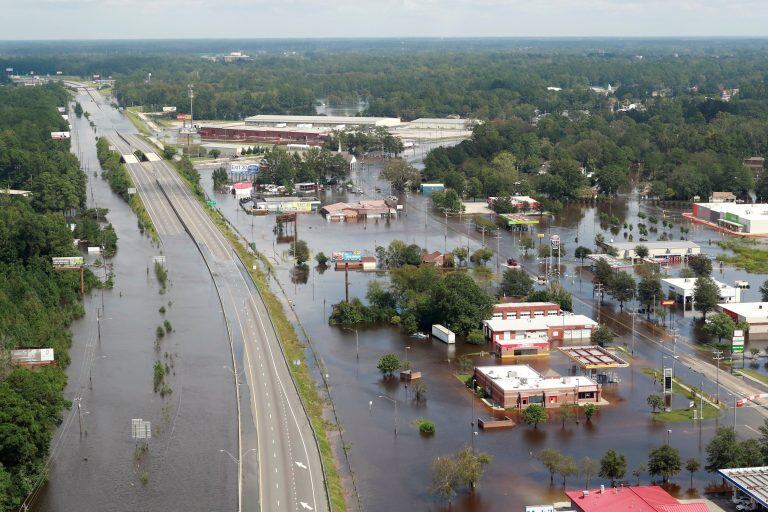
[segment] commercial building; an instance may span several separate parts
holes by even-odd
[[[662,278],[661,283],[664,296],[676,300],[677,303],[682,304],[684,310],[695,308],[694,293],[696,278]],[[741,289],[727,285],[716,280],[713,280],[719,289],[719,303],[735,303],[740,302],[740,298]]]
[[[493,318],[505,320],[557,315],[561,314],[560,304],[548,302],[520,302],[518,303],[505,303],[495,304],[492,309]]]
[[[541,204],[540,202],[528,196],[517,195],[515,196],[510,196],[509,199],[513,207],[523,210],[526,210],[538,208]],[[500,198],[495,196],[491,196],[487,198],[488,205],[492,207],[495,202]]]
[[[520,214],[499,214],[497,217],[497,222],[501,224],[510,230],[519,231],[526,231],[531,226],[538,224],[539,220],[537,218]]]
[[[763,339],[768,338],[768,302],[743,302],[745,303],[718,304],[719,310],[730,316],[736,322],[745,322],[749,324],[748,335],[750,339]]]
[[[219,124],[199,124],[198,133],[202,139],[215,140],[253,142],[269,144],[306,144],[312,146],[320,146],[326,138],[328,131],[323,129],[309,127],[305,128],[271,127],[267,128],[247,125],[242,123],[223,123]]]
[[[694,203],[692,212],[682,214],[692,220],[732,234],[757,237],[768,236],[768,204],[749,204],[725,202],[715,203]]]
[[[339,129],[355,127],[392,127],[400,125],[402,121],[398,118],[378,117],[327,116],[309,115],[308,116],[298,115],[275,115],[263,114],[245,118],[245,124],[250,126],[267,127],[275,127],[282,128],[286,127],[307,128],[315,128],[319,127],[324,128]]]
[[[722,477],[746,496],[749,502],[745,503],[747,507],[740,510],[768,510],[768,467],[764,466],[762,467],[752,467],[732,469],[721,469],[717,471]]]
[[[484,390],[487,398],[495,405],[504,408],[515,408],[524,409],[533,403],[548,408],[556,408],[566,404],[576,404],[599,403],[601,399],[601,386],[593,380],[583,376],[557,376],[545,377],[526,365],[502,365],[492,366],[476,367],[473,374],[477,387]]]
[[[317,211],[320,206],[321,202],[315,198],[303,197],[262,197],[253,199],[254,209],[269,212],[288,212],[307,213]]]
[[[588,264],[594,269],[599,261],[603,261],[607,262],[610,267],[615,270],[626,268],[633,268],[634,264],[630,261],[618,259],[610,255],[606,254],[590,254],[585,257],[593,263]]]
[[[491,352],[497,357],[503,360],[509,358],[532,356],[545,356],[549,354],[550,350],[550,345],[546,333],[537,332],[535,333],[527,333],[521,336],[516,335],[510,339],[498,339],[493,341],[491,345]]]
[[[616,512],[621,511],[644,512],[709,512],[708,505],[702,502],[683,503],[672,496],[660,486],[625,486],[608,489],[601,485],[600,489],[567,491],[566,494],[577,511],[582,512]]]
[[[474,125],[479,121],[472,119],[448,118],[418,118],[408,123],[409,128],[425,130],[471,130]]]
[[[397,212],[397,205],[394,199],[389,199],[382,200],[365,200],[354,203],[348,203],[340,202],[323,206],[320,211],[325,217],[327,221],[344,222],[356,222],[362,220],[396,216]]]
[[[620,258],[634,260],[639,258],[635,251],[638,246],[643,246],[648,249],[648,258],[669,263],[679,263],[692,256],[701,254],[700,246],[694,242],[682,240],[675,241],[671,240],[669,241],[650,241],[634,243],[632,242],[614,242],[606,243],[607,247],[614,252]]]
[[[597,323],[590,318],[583,315],[563,314],[559,315],[541,316],[530,318],[504,319],[495,318],[483,321],[483,331],[488,341],[492,342],[528,338],[543,335],[550,341],[575,340],[589,340],[593,331],[597,328]]]

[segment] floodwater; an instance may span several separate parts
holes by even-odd
[[[324,364],[334,404],[343,428],[343,441],[348,447],[354,481],[364,511],[386,511],[402,505],[417,510],[444,510],[448,507],[428,494],[432,458],[454,452],[472,441],[471,418],[490,415],[455,377],[457,357],[480,349],[460,342],[453,347],[431,339],[414,339],[389,326],[359,327],[359,361],[356,355],[355,332],[326,324],[332,305],[344,299],[344,274],[330,269],[320,272],[313,267],[305,279],[293,279],[287,244],[277,243],[273,236],[274,216],[256,217],[245,214],[230,195],[212,194],[211,170],[201,171],[204,189],[217,201],[220,209],[275,265],[275,273]],[[660,387],[640,371],[644,366],[659,368],[665,351],[638,336],[631,368],[617,370],[622,382],[603,386],[609,402],[589,423],[582,419],[563,428],[556,418],[535,430],[523,425],[504,431],[479,432],[474,438],[475,446],[495,457],[476,493],[460,493],[451,511],[521,510],[524,505],[548,503],[564,498],[560,483],[550,488],[548,474],[534,458],[542,449],[551,446],[577,459],[587,456],[598,460],[608,448],[616,448],[628,457],[628,481],[634,481],[630,470],[646,462],[649,450],[666,442],[668,431],[672,445],[680,450],[682,459],[705,458],[703,450],[718,424],[731,424],[729,415],[697,425],[690,423],[665,424],[652,421],[646,397]],[[307,241],[313,253],[358,249],[368,253],[396,238],[439,251],[469,244],[472,251],[482,245],[481,233],[468,232],[460,219],[445,219],[425,211],[426,200],[419,196],[407,197],[405,211],[398,220],[350,224],[327,223],[320,215],[299,215],[299,238]],[[582,244],[592,247],[595,233],[601,231],[595,212],[610,211],[624,219],[636,216],[638,209],[653,209],[625,197],[609,205],[568,207],[559,217],[543,220],[537,231],[561,234],[571,256],[561,261],[564,285],[575,294],[574,311],[597,318],[588,272],[582,277],[572,256],[577,232]],[[426,403],[414,403],[403,383],[382,378],[375,366],[379,356],[391,352],[408,361],[421,372],[428,389]],[[695,496],[717,478],[699,471],[690,490],[688,473],[677,476],[669,490],[681,496]],[[631,345],[628,317],[621,317],[608,296],[600,317],[619,333],[618,342]],[[387,278],[373,273],[349,273],[350,296],[364,297],[369,280]],[[499,248],[502,257],[520,257],[514,234],[503,232],[501,240],[486,240],[492,249]],[[530,360],[537,369],[551,368],[566,375],[569,363],[554,350],[549,358]],[[369,197],[377,197],[373,187],[389,188],[378,182],[375,163],[358,178]],[[739,412],[739,434],[753,435],[744,425],[763,421],[754,411]],[[420,417],[437,423],[434,437],[422,437],[413,423]],[[676,376],[698,387],[700,376],[677,363]],[[690,336],[691,314],[676,314],[680,336]],[[728,282],[745,277],[745,273],[726,268],[722,279]],[[636,331],[658,339],[643,320],[638,319]],[[538,274],[542,264],[531,256],[523,265]],[[699,229],[690,235],[696,240],[719,236]],[[328,195],[323,200],[358,200],[361,196]],[[384,395],[397,399],[397,437],[393,404],[379,396]],[[687,407],[687,399],[675,396],[672,406]],[[474,363],[494,364],[489,357],[473,356]],[[715,395],[714,382],[704,381],[705,392]],[[585,483],[570,477],[568,488],[579,488]],[[745,300],[756,299],[756,288],[745,291]],[[707,245],[704,249],[709,255],[718,249]],[[593,478],[591,487],[606,482]],[[722,390],[721,399],[731,398]]]
[[[72,360],[65,396],[70,399],[82,393],[84,435],[80,435],[77,417],[58,428],[54,442],[55,452],[48,483],[42,487],[32,509],[47,512],[84,510],[136,511],[141,510],[235,510],[237,505],[237,466],[220,449],[237,452],[237,421],[231,353],[216,291],[200,255],[187,235],[169,238],[160,249],[139,233],[136,218],[124,201],[112,193],[105,181],[92,175],[99,167],[95,152],[95,135],[87,120],[73,117],[73,148],[89,175],[89,205],[109,208],[108,220],[113,223],[119,238],[117,255],[111,261],[115,274],[114,290],[104,290],[100,341],[96,309],[102,306],[101,292],[96,291],[86,299],[86,316],[73,324]],[[131,132],[131,125],[113,109],[101,103],[102,111],[85,94],[77,97],[101,131],[114,127]],[[131,420],[137,418],[151,421],[153,431],[148,453],[137,466],[133,453],[137,444],[131,437]],[[172,391],[165,399],[153,392],[153,364],[159,359],[171,370],[166,380]],[[165,254],[170,283],[166,294],[161,294],[152,266],[152,257]],[[155,350],[155,330],[166,318],[174,329]],[[138,475],[145,470],[150,474],[146,485],[142,484]],[[164,305],[165,316],[158,311]]]

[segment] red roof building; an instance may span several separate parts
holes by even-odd
[[[444,263],[444,255],[438,251],[431,253],[424,251],[422,253],[422,263],[425,264],[432,265],[436,267],[442,267]]]
[[[629,486],[611,489],[587,491],[567,491],[566,494],[570,500],[573,507],[582,512],[613,512],[617,511],[648,512],[709,512],[706,503],[681,503],[659,486],[641,486],[633,487]]]

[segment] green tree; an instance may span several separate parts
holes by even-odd
[[[738,459],[738,442],[734,430],[728,427],[718,427],[713,437],[707,445],[705,450],[707,455],[705,469],[710,472],[715,472],[720,469],[725,468],[737,467]]]
[[[650,318],[650,312],[654,309],[657,302],[662,298],[663,294],[659,277],[655,274],[643,278],[638,285],[637,294],[637,298],[640,303],[647,311],[647,317]]]
[[[712,262],[707,256],[703,255],[694,255],[689,257],[687,262],[690,269],[694,272],[697,277],[703,277],[711,275],[712,269]]]
[[[577,412],[576,409],[576,405],[572,403],[564,403],[559,407],[557,411],[558,415],[561,420],[562,424],[562,428],[565,428],[566,423],[575,420]]]
[[[667,443],[651,450],[649,454],[648,471],[651,476],[660,476],[665,484],[672,477],[678,474],[681,470],[681,461],[679,451]]]
[[[420,172],[406,161],[401,159],[389,159],[385,164],[381,173],[381,178],[389,182],[395,191],[403,191],[408,187],[416,187],[420,181]]]
[[[593,477],[597,475],[600,469],[600,465],[599,461],[593,459],[585,455],[579,462],[579,472],[585,480],[585,484],[584,489],[589,489],[589,485],[590,481]]]
[[[452,252],[455,258],[459,261],[459,265],[461,266],[467,260],[468,256],[468,252],[467,248],[463,247],[456,247]]]
[[[546,448],[541,451],[538,457],[539,460],[549,472],[550,476],[550,485],[554,485],[554,477],[563,458],[562,454],[554,448]]]
[[[208,154],[211,158],[218,159],[221,155],[221,151],[217,149],[211,149]]]
[[[613,449],[609,449],[600,460],[600,471],[599,476],[610,480],[612,485],[615,485],[616,481],[621,479],[625,476],[627,466],[626,457],[622,454],[620,454]]]
[[[390,376],[399,369],[401,368],[401,363],[399,359],[393,354],[385,354],[378,359],[377,367],[381,373],[385,376]]]
[[[177,153],[176,149],[172,146],[168,145],[165,145],[162,152],[163,156],[166,160],[171,160]]]
[[[223,167],[219,167],[213,171],[212,175],[213,185],[214,190],[218,191],[223,189],[229,182],[229,177],[227,171]]]
[[[636,479],[636,485],[639,486],[640,484],[640,477],[641,477],[643,473],[645,473],[647,469],[645,464],[640,464],[640,465],[633,469],[632,474]]]
[[[612,343],[615,337],[615,335],[611,329],[603,324],[600,324],[597,329],[593,330],[591,335],[590,340],[592,344],[596,344],[604,347]]]
[[[528,256],[528,251],[534,248],[535,246],[534,242],[532,238],[528,236],[521,236],[518,243],[521,249],[523,249],[525,256]]]
[[[612,278],[608,287],[608,291],[611,296],[620,303],[620,310],[623,310],[623,303],[630,300],[635,296],[636,290],[636,283],[633,277],[628,272],[618,272]]]
[[[77,117],[77,118],[81,118],[83,114],[83,109],[80,103],[78,102],[77,101],[74,108],[74,112]]]
[[[322,251],[320,252],[319,252],[315,255],[315,259],[317,263],[320,267],[324,267],[326,266],[329,259]]]
[[[459,481],[465,485],[469,486],[473,492],[482,477],[485,467],[492,461],[492,457],[488,454],[483,452],[479,452],[473,449],[469,446],[465,446],[456,456]]]
[[[768,302],[768,280],[765,280],[759,289],[761,296],[761,300],[764,302]]]
[[[718,342],[721,342],[723,338],[731,338],[736,326],[731,317],[724,313],[718,313],[718,314],[711,316],[702,328],[702,332],[707,336],[718,338]]]
[[[432,462],[432,479],[430,487],[430,493],[448,501],[450,503],[453,498],[457,493],[457,490],[460,485],[456,460],[450,456],[435,457]]]
[[[574,254],[575,258],[582,260],[581,261],[582,267],[584,263],[584,259],[592,253],[592,252],[589,248],[582,246],[578,246],[575,250]]]
[[[637,257],[642,259],[646,258],[649,254],[649,250],[648,250],[647,246],[640,244],[635,247],[635,253]]]
[[[504,271],[500,288],[502,296],[520,297],[528,295],[533,289],[533,281],[529,274],[522,270],[513,268]]]
[[[303,266],[309,259],[310,255],[308,246],[305,240],[298,240],[291,243],[290,248],[290,252],[291,256],[295,258],[296,266]]]
[[[483,345],[486,341],[485,336],[481,330],[473,330],[468,333],[466,341],[470,344],[473,345]]]
[[[593,403],[589,403],[584,406],[584,414],[587,420],[587,421],[591,421],[592,416],[598,411],[598,407]]]
[[[493,252],[487,248],[480,248],[475,251],[471,254],[470,260],[472,263],[485,265],[493,256]]]
[[[686,461],[685,468],[690,474],[690,487],[693,488],[693,475],[701,469],[701,465],[698,459],[694,458],[690,458]]]
[[[532,426],[536,429],[538,428],[538,424],[545,423],[548,418],[547,412],[543,406],[536,404],[532,404],[522,411],[522,418],[524,422],[530,426]]]
[[[578,473],[578,467],[573,457],[569,456],[563,456],[560,461],[557,467],[557,472],[562,478],[562,486],[565,487],[567,477],[577,475]]]
[[[720,293],[718,286],[710,277],[705,276],[703,277],[698,277],[695,282],[693,299],[694,299],[695,308],[702,313],[702,318],[705,318],[707,313],[713,309],[719,301]]]
[[[655,413],[660,410],[663,410],[665,403],[663,397],[657,394],[650,394],[647,398],[647,404],[652,408],[652,412]]]

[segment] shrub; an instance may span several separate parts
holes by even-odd
[[[485,336],[481,330],[473,330],[467,335],[466,342],[473,345],[483,345],[485,342]]]
[[[433,435],[435,432],[435,425],[433,421],[421,418],[415,420],[421,434],[426,435]]]

